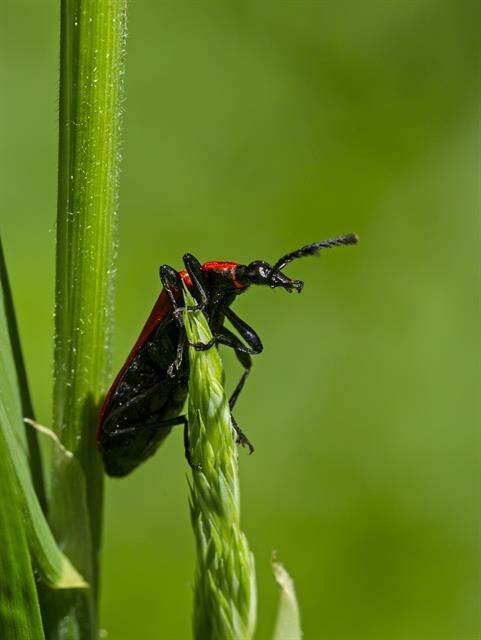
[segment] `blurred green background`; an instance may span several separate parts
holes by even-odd
[[[281,2],[233,0],[226,2],[130,2],[124,158],[121,188],[119,261],[114,356],[116,369],[130,348],[159,290],[158,264],[166,262],[178,267],[186,250],[204,259],[272,260],[304,243],[355,230],[362,244],[294,264],[288,273],[307,282],[302,296],[287,296],[282,291],[256,290],[238,300],[236,310],[259,331],[265,346],[237,409],[237,418],[257,447],[254,457],[241,456],[243,522],[256,557],[259,595],[258,639],[270,638],[277,597],[269,562],[275,548],[296,581],[306,639],[479,640],[479,392],[475,380],[479,367],[479,283],[476,277],[479,251],[479,3],[458,0]],[[2,73],[2,229],[39,421],[50,424],[56,174],[58,13],[56,2],[3,0]],[[180,431],[172,435],[156,457],[124,481],[107,481],[102,623],[113,640],[190,637],[194,547],[187,506],[186,468]],[[237,381],[240,367],[225,353],[229,387]]]

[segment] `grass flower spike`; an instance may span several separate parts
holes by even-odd
[[[192,462],[200,468],[192,473],[190,502],[192,522],[196,538],[197,552],[194,604],[194,639],[199,640],[248,640],[253,637],[256,618],[256,594],[254,560],[245,536],[240,527],[240,505],[237,454],[228,401],[224,389],[224,375],[221,360],[216,348],[201,352],[191,348],[189,352],[190,368],[188,413]],[[212,336],[207,321],[201,312],[184,314],[188,340],[207,342]],[[186,293],[186,303],[191,307],[195,301]]]

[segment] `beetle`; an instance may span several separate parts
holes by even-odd
[[[127,475],[153,454],[175,425],[183,425],[185,456],[191,467],[196,468],[191,459],[187,418],[181,412],[188,393],[189,363],[186,349],[206,350],[221,344],[233,349],[244,371],[229,401],[231,413],[251,370],[252,356],[262,352],[263,346],[258,334],[230,308],[234,300],[252,285],[263,285],[273,288],[282,288],[290,293],[302,291],[303,281],[290,279],[282,270],[295,259],[319,254],[320,250],[342,245],[351,245],[357,243],[357,235],[350,234],[307,245],[283,256],[272,266],[265,261],[257,260],[245,265],[230,261],[210,261],[202,264],[190,253],[183,255],[184,269],[179,272],[168,265],[160,265],[159,274],[163,288],[138,338],[124,364],[107,393],[99,413],[97,440],[106,473],[111,476],[119,477]],[[205,313],[213,336],[212,341],[191,343],[187,339],[183,319],[184,311],[201,311]],[[252,454],[253,447],[232,416],[232,423],[237,443],[247,447]],[[183,299],[183,284],[188,288],[196,302],[195,306],[185,310]],[[227,318],[244,342],[223,324]]]

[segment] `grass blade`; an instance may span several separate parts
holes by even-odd
[[[85,582],[73,567],[70,562],[59,549],[45,518],[34,487],[28,461],[28,446],[21,406],[20,393],[8,326],[4,293],[4,280],[0,278],[0,426],[3,435],[6,454],[16,476],[19,495],[24,513],[27,536],[33,559],[43,580],[55,588],[86,587]]]
[[[194,463],[201,466],[201,470],[193,471],[191,485],[191,517],[197,544],[197,565],[194,601],[194,637],[198,640],[206,640],[226,638],[230,640],[248,640],[253,637],[256,619],[256,595],[254,561],[245,536],[240,527],[240,506],[237,455],[228,403],[223,386],[224,377],[222,364],[216,348],[201,352],[190,348],[189,353],[190,367],[188,413],[191,450]],[[206,319],[202,313],[185,313],[185,322],[188,340],[207,342],[212,336]],[[195,301],[186,293],[186,304],[193,305]]]
[[[278,562],[274,555],[272,565],[276,580],[281,590],[280,594],[277,617],[273,640],[301,640],[302,636],[299,611],[293,581],[283,566]]]
[[[22,352],[14,305],[2,243],[0,238],[0,281],[3,294],[4,307],[11,348],[15,365],[22,411],[24,417],[34,418],[34,414],[29,387],[27,375]],[[36,433],[27,428],[26,433],[29,455],[29,465],[36,493],[44,513],[46,510],[46,498],[45,487],[41,456]]]
[[[21,504],[17,494],[17,483],[3,433],[0,429],[0,541],[0,637],[4,640],[44,640],[37,596],[24,527]]]

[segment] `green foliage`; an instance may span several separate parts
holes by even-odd
[[[277,582],[280,588],[280,593],[277,616],[273,638],[273,640],[301,640],[302,636],[299,611],[298,605],[293,582],[291,578],[281,563],[278,562],[274,556],[272,563],[274,574]]]
[[[192,473],[190,502],[191,506],[191,517],[197,544],[197,567],[195,585],[193,629],[196,640],[247,640],[253,637],[256,619],[256,596],[254,559],[240,525],[240,505],[237,454],[229,408],[223,385],[224,377],[222,364],[216,347],[204,352],[189,348],[190,367],[188,413],[192,462],[200,467]],[[192,342],[208,342],[212,336],[207,321],[201,312],[183,314],[188,338]],[[193,299],[187,294],[186,303],[193,306]]]
[[[58,547],[43,513],[33,484],[31,471],[29,465],[29,455],[28,442],[23,421],[22,407],[17,370],[10,338],[15,320],[8,306],[6,308],[4,292],[8,289],[3,255],[0,243],[0,261],[4,267],[0,270],[0,351],[2,355],[0,359],[0,426],[3,436],[3,443],[16,478],[18,498],[23,510],[28,541],[35,564],[43,580],[54,588],[64,588],[85,587],[85,582]],[[20,350],[16,354],[20,358]],[[7,308],[10,314],[7,318]]]
[[[27,374],[23,355],[14,304],[2,242],[0,238],[0,279],[6,325],[10,341],[10,347],[15,364],[18,389],[21,405],[22,415],[31,419],[35,417],[29,387]],[[26,437],[28,448],[30,469],[36,493],[43,510],[46,511],[45,481],[37,436],[32,430],[26,429]]]
[[[22,511],[17,489],[17,482],[3,433],[0,429],[0,538],[1,542],[0,551],[0,629],[2,640],[44,640],[40,612],[22,515]]]
[[[0,481],[1,489],[0,496],[0,636],[6,640],[40,640],[44,638],[38,598],[32,567],[34,563],[38,577],[53,588],[72,589],[88,586],[58,547],[46,520],[36,492],[43,487],[42,472],[34,433],[26,434],[22,411],[27,405],[31,407],[12,300],[2,246],[0,241]]]

